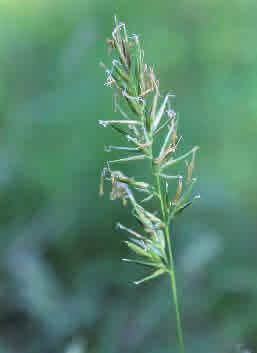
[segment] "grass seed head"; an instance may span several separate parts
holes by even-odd
[[[155,271],[137,284],[156,277],[165,272],[170,272],[169,228],[170,222],[197,198],[191,196],[195,181],[194,176],[196,147],[181,155],[177,155],[182,139],[178,134],[178,124],[177,115],[172,106],[173,94],[167,94],[163,97],[160,92],[160,86],[152,67],[144,62],[144,55],[139,38],[136,34],[128,35],[125,24],[115,19],[115,26],[112,32],[112,38],[106,41],[112,55],[110,70],[103,64],[106,74],[106,81],[105,86],[114,90],[114,109],[119,118],[108,120],[98,120],[101,127],[110,128],[123,139],[124,145],[106,147],[106,152],[110,153],[115,150],[127,155],[120,158],[108,161],[101,175],[99,194],[104,195],[104,181],[111,182],[110,200],[121,200],[123,205],[131,204],[132,214],[137,221],[137,227],[142,228],[139,232],[118,224],[118,228],[127,232],[131,238],[126,243],[136,256],[138,265],[146,261],[141,259],[147,257],[151,266],[155,267]],[[143,170],[148,170],[141,180],[127,175],[121,170],[112,170],[111,165],[127,165],[132,162],[144,163]],[[185,175],[171,172],[176,165],[184,165],[186,161]],[[178,183],[174,195],[170,195],[169,183]],[[141,206],[147,202],[159,207],[148,208]],[[151,177],[149,179],[149,166]]]

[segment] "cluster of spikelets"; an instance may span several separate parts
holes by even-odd
[[[120,229],[129,232],[130,238],[126,243],[131,250],[137,255],[136,259],[123,259],[129,262],[133,262],[151,267],[153,271],[150,275],[137,282],[137,284],[173,270],[173,263],[169,231],[170,225],[174,218],[193,202],[198,196],[191,197],[192,189],[194,183],[193,172],[195,161],[195,156],[198,146],[177,157],[177,148],[181,139],[178,135],[177,130],[178,121],[175,112],[170,106],[173,95],[169,94],[162,98],[159,91],[159,83],[156,79],[153,68],[144,63],[144,53],[141,48],[139,39],[137,35],[128,36],[125,25],[116,21],[112,36],[108,41],[109,47],[115,58],[112,62],[112,66],[110,70],[104,66],[106,73],[106,86],[114,89],[115,110],[119,115],[118,120],[100,120],[99,124],[104,127],[109,127],[122,136],[127,145],[121,146],[107,146],[106,151],[118,150],[127,154],[124,158],[108,161],[101,175],[100,194],[103,194],[104,181],[109,180],[112,189],[110,196],[112,200],[121,199],[123,206],[130,202],[132,209],[132,213],[140,225],[141,231],[135,231],[118,223]],[[113,166],[137,160],[148,161],[151,167],[151,173],[155,182],[139,181],[132,177],[126,176],[122,171],[118,170]],[[169,170],[182,163],[185,165],[185,175],[176,174],[172,175]],[[146,209],[145,204],[152,199],[157,199],[159,212]],[[169,186],[170,182],[178,184],[172,196],[170,195]],[[138,201],[136,195],[144,195]]]

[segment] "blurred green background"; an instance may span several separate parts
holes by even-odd
[[[104,71],[98,66],[101,60],[108,62],[105,40],[111,33],[114,14],[127,23],[129,31],[140,35],[145,49],[146,62],[153,64],[160,79],[162,92],[172,89],[177,93],[176,108],[181,118],[181,128],[186,146],[198,144],[201,148],[197,162],[198,188],[202,198],[178,222],[175,242],[181,304],[188,352],[197,353],[238,352],[241,345],[256,352],[257,342],[257,155],[257,44],[257,0],[136,1],[92,0],[0,0],[0,202],[1,206],[0,271],[0,353],[158,353],[177,352],[175,329],[175,321],[171,319],[171,307],[166,280],[162,278],[141,287],[133,287],[132,282],[144,272],[135,266],[120,263],[127,250],[122,244],[124,236],[115,230],[115,222],[122,220],[129,225],[131,221],[120,205],[98,197],[99,174],[107,155],[103,151],[104,144],[112,142],[112,132],[98,127],[98,120],[113,117],[111,91],[104,87]]]

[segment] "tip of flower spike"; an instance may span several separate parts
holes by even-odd
[[[104,151],[107,152],[111,152],[112,148],[111,150],[111,146],[104,146]]]
[[[108,76],[112,74],[112,71],[110,69],[106,68],[105,69],[106,76]]]
[[[137,43],[139,42],[139,35],[138,35],[134,33],[135,34],[133,34],[130,36],[128,37],[133,40]]]
[[[106,65],[101,61],[100,60],[99,65],[101,68],[106,69]]]
[[[115,227],[117,230],[124,229],[124,228],[121,223],[118,222],[118,224],[117,222]]]
[[[109,121],[102,120],[98,120],[99,125],[103,127],[107,127],[109,123]]]
[[[174,110],[170,109],[172,110],[168,110],[166,111],[168,115],[171,119],[175,118],[177,114]]]
[[[112,62],[113,67],[114,66],[119,64],[119,61],[117,59],[113,59]]]
[[[124,28],[125,24],[126,23],[118,22],[118,20],[116,16],[114,18],[115,26],[114,30],[112,32],[113,38],[116,34],[118,30],[119,31],[123,26]]]

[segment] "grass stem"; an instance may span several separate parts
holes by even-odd
[[[180,353],[184,353],[185,352],[184,343],[183,333],[182,324],[179,305],[178,297],[177,293],[176,276],[174,262],[169,231],[168,227],[165,232],[166,234],[166,238],[168,242],[168,250],[170,261],[170,273],[169,271],[170,278],[171,288],[174,306],[175,306],[176,322],[176,326],[179,345],[180,349]]]
[[[165,234],[166,242],[168,250],[169,262],[169,273],[171,288],[172,299],[174,304],[176,317],[176,326],[178,341],[179,343],[180,353],[185,353],[183,334],[181,318],[178,298],[176,280],[175,267],[172,249],[171,241],[170,237],[169,222],[166,218],[166,215],[164,206],[163,195],[161,185],[160,175],[159,172],[156,176],[157,193],[159,197],[160,203],[163,219],[163,223],[165,223]]]

